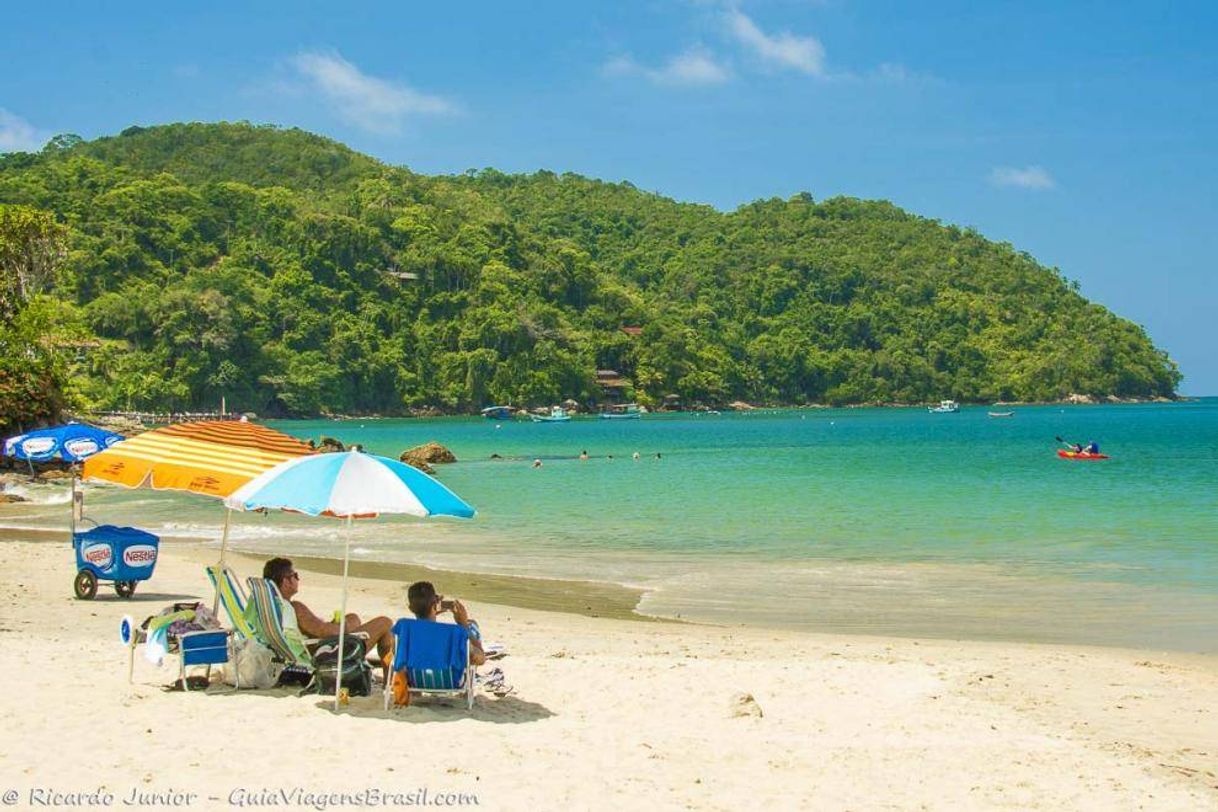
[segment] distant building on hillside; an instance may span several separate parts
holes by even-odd
[[[597,384],[606,400],[611,401],[618,401],[624,398],[627,390],[630,386],[630,381],[624,378],[615,370],[606,370],[598,369],[596,372]]]

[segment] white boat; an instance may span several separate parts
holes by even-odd
[[[946,413],[955,413],[959,412],[960,408],[958,403],[952,400],[942,400],[937,407],[928,407],[928,412],[937,414]]]
[[[1014,411],[1008,411],[1002,412],[990,411],[987,413],[989,418],[1009,418],[1014,416]]]
[[[530,417],[533,422],[550,423],[569,422],[571,418],[561,406],[555,406],[550,409],[549,415],[541,415],[531,414]]]
[[[609,406],[607,411],[602,412],[598,415],[602,419],[638,419],[642,417],[643,412],[638,404],[630,403],[628,404],[619,404]]]
[[[508,420],[512,419],[512,408],[509,406],[492,406],[482,409],[480,413],[488,419],[495,420]]]

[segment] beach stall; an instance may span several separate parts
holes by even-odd
[[[278,509],[313,516],[326,516],[345,520],[347,532],[343,534],[342,596],[339,617],[338,652],[343,652],[350,554],[350,530],[353,519],[374,518],[380,514],[402,514],[420,517],[441,516],[472,518],[476,511],[441,483],[419,470],[396,460],[356,451],[290,459],[248,482],[225,500],[225,505],[234,510]],[[334,708],[338,709],[343,679],[335,678]]]
[[[86,520],[83,514],[83,494],[77,487],[77,478],[74,471],[71,480],[70,538],[75,554],[77,571],[74,580],[74,593],[78,599],[93,599],[100,581],[111,581],[119,597],[129,598],[134,594],[137,582],[151,578],[156,562],[159,540],[156,536],[131,527],[102,526],[78,533],[77,525]],[[36,430],[7,439],[4,445],[4,454],[28,462],[33,474],[33,463],[57,460],[74,465],[124,441],[124,436],[86,424],[71,422],[65,425]]]

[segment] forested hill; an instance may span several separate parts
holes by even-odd
[[[424,176],[377,162],[330,140],[296,130],[238,124],[178,124],[131,130],[91,142],[61,135],[39,154],[0,156],[0,209],[57,220],[66,250],[50,291],[30,299],[13,323],[39,332],[47,370],[67,383],[68,396],[99,408],[214,409],[223,394],[231,407],[264,413],[399,412],[416,405],[468,411],[492,403],[531,405],[602,399],[595,371],[615,369],[634,386],[625,396],[654,403],[673,393],[687,404],[746,400],[765,403],[1050,400],[1068,395],[1171,396],[1180,375],[1137,326],[1082,298],[1062,276],[1008,245],[990,242],[976,232],[918,217],[885,202],[800,197],[757,201],[728,214],[615,184],[547,172],[517,177],[490,170],[453,177]]]

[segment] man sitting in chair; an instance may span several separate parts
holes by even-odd
[[[470,619],[466,609],[459,600],[447,600],[437,593],[432,583],[420,580],[409,587],[407,596],[410,610],[419,620],[436,621],[441,613],[451,610],[455,622],[469,632],[469,652],[470,662],[475,666],[484,664],[487,658],[482,647],[480,630],[476,622]]]
[[[321,638],[339,635],[339,623],[327,622],[315,614],[299,600],[292,600],[299,590],[300,576],[289,559],[277,557],[271,559],[264,564],[263,577],[275,584],[282,598],[290,602],[295,613],[284,613],[285,631],[293,627],[305,637]],[[380,616],[363,623],[355,613],[348,613],[346,617],[346,634],[365,633],[371,643],[376,644],[378,655],[383,659],[393,648],[392,624],[389,618]]]

